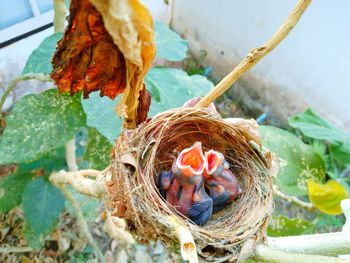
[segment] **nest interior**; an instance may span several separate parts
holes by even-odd
[[[118,139],[113,155],[112,169],[113,173],[112,180],[116,186],[117,191],[112,191],[111,196],[115,208],[120,211],[121,206],[125,207],[123,216],[128,219],[130,231],[135,231],[140,240],[159,239],[172,246],[178,243],[172,231],[169,222],[169,216],[176,216],[179,222],[188,227],[194,237],[199,255],[206,261],[217,261],[234,260],[238,258],[243,244],[248,240],[253,239],[257,241],[264,238],[268,218],[273,208],[271,179],[269,175],[269,168],[270,162],[252,143],[249,133],[244,126],[229,124],[216,114],[203,109],[191,108],[180,108],[163,112],[134,130],[125,131]],[[169,170],[174,160],[180,151],[197,141],[201,141],[204,151],[212,149],[222,152],[231,165],[231,169],[239,181],[243,191],[241,196],[223,210],[213,214],[212,218],[203,226],[198,226],[185,217],[177,214],[175,209],[160,196],[157,184],[158,180],[157,175],[161,170]]]

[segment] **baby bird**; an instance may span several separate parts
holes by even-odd
[[[211,150],[205,153],[206,161],[206,167],[203,173],[204,178],[206,186],[210,189],[210,196],[213,201],[213,212],[219,211],[225,207],[229,203],[230,203],[238,196],[242,193],[239,183],[237,179],[231,171],[229,164],[225,159],[223,154],[214,150]]]
[[[195,224],[202,225],[208,221],[212,214],[213,201],[212,200],[205,191],[204,187],[203,172],[206,166],[206,160],[202,151],[201,142],[196,142],[192,147],[184,149],[173,163],[171,171],[167,172],[162,172],[159,177],[160,192],[167,201],[176,208],[179,213],[190,218]]]

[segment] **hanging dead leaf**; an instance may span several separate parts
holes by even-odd
[[[114,43],[112,38],[107,32],[104,26],[102,17],[95,8],[88,0],[71,0],[69,24],[62,40],[59,41],[57,51],[53,58],[53,70],[51,77],[56,83],[60,92],[69,92],[73,94],[80,91],[84,92],[84,98],[88,98],[90,92],[100,90],[100,96],[107,96],[113,99],[120,93],[124,91],[126,84],[126,69],[125,60],[123,55]]]
[[[53,70],[51,77],[56,83],[60,91],[74,93],[83,91],[84,98],[88,98],[90,92],[100,90],[100,96],[107,96],[113,99],[119,94],[124,92],[124,96],[118,106],[118,113],[125,116],[124,127],[133,128],[139,123],[146,119],[150,101],[146,90],[141,93],[146,97],[139,98],[143,86],[143,79],[150,67],[155,53],[155,47],[152,16],[139,0],[121,0],[117,1],[111,0],[71,0],[69,24],[63,38],[58,44],[58,48],[53,60]],[[142,106],[138,107],[139,101]]]
[[[146,7],[138,0],[122,0],[118,1],[112,0],[91,0],[91,2],[101,14],[106,28],[115,43],[124,56],[126,65],[126,86],[123,97],[117,108],[118,113],[125,116],[124,125],[128,128],[132,128],[136,127],[138,110],[138,100],[140,92],[143,87],[143,81],[144,77],[151,66],[155,53],[155,46],[153,22],[152,17]]]

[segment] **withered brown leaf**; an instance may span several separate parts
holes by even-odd
[[[90,92],[100,90],[100,95],[113,99],[119,94],[125,92],[118,107],[118,113],[124,116],[124,127],[133,128],[139,123],[146,119],[150,102],[149,95],[145,89],[141,92],[144,86],[143,81],[144,77],[151,65],[155,52],[153,21],[151,15],[139,0],[71,0],[69,23],[62,40],[58,42],[58,47],[53,59],[54,68],[51,76],[61,92],[68,92],[72,94],[83,90],[84,98],[88,98]]]
[[[90,92],[100,90],[100,96],[107,96],[113,99],[119,94],[123,92],[126,86],[126,63],[123,55],[114,43],[112,38],[107,32],[104,26],[102,17],[92,4],[87,0],[72,0],[70,8],[70,17],[68,26],[64,35],[63,39],[59,41],[57,51],[53,58],[53,63],[54,67],[51,77],[56,83],[60,92],[69,92],[72,94],[83,90],[84,98],[88,98]]]

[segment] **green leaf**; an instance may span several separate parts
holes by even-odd
[[[88,138],[85,152],[83,156],[83,160],[88,161],[90,165],[90,167],[99,170],[101,170],[108,166],[110,162],[110,156],[113,145],[102,135],[94,128],[89,128],[88,133]]]
[[[51,63],[52,57],[56,49],[56,47],[57,41],[61,39],[63,35],[62,33],[54,33],[54,34],[47,37],[40,43],[39,47],[32,52],[28,59],[24,68],[22,72],[22,76],[23,74],[32,73],[47,73],[47,74],[51,73],[52,69],[52,65]]]
[[[37,159],[33,162],[25,163],[20,163],[19,166],[22,171],[34,172],[37,170],[43,169],[44,170],[44,174],[49,174],[53,171],[56,171],[64,169],[66,170],[65,147],[60,147],[44,154]]]
[[[194,97],[204,96],[208,91],[212,89],[214,85],[206,77],[199,75],[194,75],[190,76],[184,71],[180,69],[161,67],[156,67],[149,71],[145,79],[146,87],[152,87],[150,91],[154,97],[155,97],[159,96],[159,101],[153,98],[151,105],[150,112],[149,114],[151,117],[158,113],[171,108],[181,107],[186,101]],[[154,90],[159,92],[154,96]]]
[[[46,235],[52,230],[56,227],[60,214],[64,207],[65,200],[61,192],[49,183],[48,179],[41,177],[39,177],[26,186],[22,196],[23,208],[25,219],[28,224],[33,231],[34,234],[39,235]]]
[[[272,237],[289,236],[293,236],[302,235],[310,232],[314,227],[312,223],[308,221],[296,218],[292,219],[281,215],[279,216],[273,216],[270,221],[269,224],[267,231],[267,235]]]
[[[171,108],[180,107],[188,100],[194,97],[204,96],[214,85],[205,77],[198,75],[189,76],[186,72],[180,69],[166,68],[154,68],[149,71],[145,79],[146,85],[152,94],[152,101],[149,116],[153,116],[158,113]],[[102,98],[96,93],[91,93],[89,99],[87,100],[82,99],[82,104],[87,117],[87,126],[94,127],[113,144],[114,141],[119,134],[121,129],[121,122],[116,113],[115,108],[120,98],[119,97],[114,101],[104,97]]]
[[[310,178],[318,182],[323,182],[325,179],[325,164],[322,158],[318,153],[314,151],[312,147],[303,143],[298,137],[288,132],[278,128],[270,126],[261,126],[260,130],[262,137],[263,145],[271,150],[278,157],[279,171],[277,178],[274,178],[274,182],[281,191],[290,195],[298,196],[307,194],[307,182]]]
[[[28,172],[23,172],[18,169],[16,172],[5,177],[4,179],[0,180],[0,213],[5,213],[9,211],[20,204],[22,199],[22,193],[27,184],[31,181],[32,175]]]
[[[308,195],[311,202],[321,211],[327,214],[336,215],[342,214],[342,210],[340,206],[340,202],[345,199],[348,198],[348,194],[346,188],[341,184],[334,180],[330,180],[325,184],[319,184],[311,180],[308,183]]]
[[[305,136],[316,139],[329,141],[330,143],[342,142],[350,137],[340,130],[318,115],[309,108],[302,113],[293,117],[289,118],[289,123],[292,127],[300,129],[300,130]]]
[[[106,97],[100,97],[98,93],[94,92],[89,95],[89,99],[85,99],[81,98],[82,105],[87,117],[87,125],[90,127],[94,127],[104,136],[108,139],[112,144],[119,134],[121,130],[121,120],[117,115],[115,110],[116,106],[120,100],[120,95],[114,101]]]
[[[163,58],[170,61],[180,61],[186,58],[187,56],[188,45],[187,41],[183,39],[176,33],[164,24],[160,22],[155,22],[155,29],[157,49],[156,58]]]
[[[16,103],[11,113],[6,119],[6,127],[0,141],[0,164],[28,162],[36,160],[46,153],[63,146],[71,139],[73,138],[74,134],[81,126],[85,126],[85,116],[80,101],[79,95],[73,96],[66,94],[60,94],[55,90],[49,90],[37,95],[31,94],[26,96]]]
[[[349,165],[350,163],[350,141],[344,142],[346,143],[336,145],[334,144],[330,145],[330,152],[333,157],[340,163],[344,165]]]

